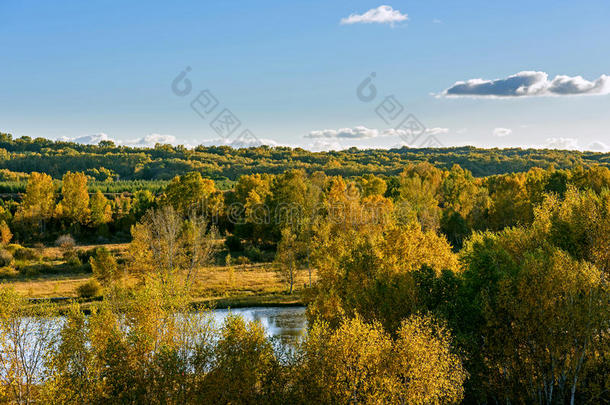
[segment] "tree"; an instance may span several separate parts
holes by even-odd
[[[424,230],[437,230],[439,226],[441,211],[439,207],[438,192],[441,182],[442,173],[437,169],[432,168],[425,165],[420,165],[404,171],[399,177],[400,185],[397,206],[401,208],[398,212],[403,222],[408,223],[414,219],[418,220]]]
[[[598,362],[598,355],[607,343],[608,302],[610,298],[607,282],[600,270],[590,263],[575,259],[550,244],[536,227],[507,229],[497,234],[475,235],[467,244],[464,250],[463,260],[466,265],[459,294],[460,298],[452,323],[469,354],[469,369],[484,395],[503,401],[539,402],[545,404],[573,402],[578,393],[578,387],[584,376],[585,365]]]
[[[131,231],[133,239],[129,248],[129,263],[128,270],[142,277],[151,276],[159,279],[164,285],[181,278],[187,288],[202,265],[206,264],[210,258],[213,251],[213,244],[215,233],[213,228],[208,228],[208,222],[200,216],[191,216],[186,220],[174,210],[172,206],[167,205],[155,210],[149,210],[138,224],[134,225]]]
[[[56,323],[51,305],[43,302],[33,306],[28,304],[27,300],[19,296],[12,289],[2,288],[0,292],[0,346],[2,350],[0,354],[0,381],[4,390],[0,391],[0,398],[3,402],[25,404],[37,403],[40,399],[40,388],[44,382],[42,370],[45,357],[54,344],[56,336]]]
[[[38,226],[40,233],[44,233],[46,223],[53,215],[55,207],[56,190],[52,179],[49,175],[42,173],[32,172],[29,177],[26,187],[26,192],[15,216],[15,222],[23,222],[25,226]]]
[[[283,279],[289,286],[289,294],[292,294],[294,285],[301,265],[302,257],[304,254],[302,244],[296,241],[296,236],[289,228],[285,228],[281,231],[282,236],[277,248],[275,259],[276,264],[279,273]]]
[[[300,170],[290,170],[274,178],[268,195],[265,203],[270,215],[270,221],[268,221],[267,231],[264,237],[269,241],[276,242],[280,241],[282,228],[290,227],[295,232],[300,232],[310,218],[317,203],[316,199],[310,198],[313,191],[304,171]]]
[[[47,373],[45,384],[42,389],[44,403],[60,404],[73,403],[91,403],[101,396],[104,388],[95,363],[94,350],[91,346],[87,318],[76,302],[68,308],[66,320],[59,333],[59,345],[46,360]]]
[[[72,173],[68,172],[63,176],[62,183],[62,190],[61,188],[62,199],[56,209],[58,217],[67,219],[71,225],[76,224],[86,225],[89,220],[90,211],[89,206],[89,195],[87,189],[87,177],[81,172]]]
[[[594,264],[601,270],[610,275],[610,192],[606,191],[599,195],[592,190],[580,191],[570,185],[563,200],[553,195],[548,196],[543,203],[535,212],[535,219],[534,226],[543,237],[556,246],[569,253],[578,260],[586,260]]]
[[[395,396],[397,403],[426,405],[431,404],[443,404],[460,403],[464,396],[464,383],[468,376],[459,357],[452,352],[452,346],[451,335],[444,325],[440,324],[429,316],[413,316],[403,320],[397,334],[397,338],[394,345],[393,368],[399,382],[395,389]]]
[[[222,194],[217,191],[213,180],[203,178],[199,172],[190,172],[180,176],[176,176],[165,189],[165,201],[169,204],[181,215],[186,215],[193,213],[200,215],[206,215],[210,221],[214,218],[217,218],[222,209]]]
[[[338,328],[333,330],[325,322],[316,322],[309,331],[301,350],[302,359],[296,372],[303,400],[309,402],[347,404],[363,403],[442,404],[459,403],[463,397],[463,385],[467,375],[458,356],[452,353],[450,333],[428,317],[413,316],[403,322],[398,332],[397,338],[393,339],[377,322],[367,323],[357,316],[342,321]]]
[[[377,195],[382,196],[386,193],[387,185],[385,181],[381,178],[371,174],[367,174],[357,179],[361,192],[362,197],[367,197],[373,195]]]
[[[96,252],[95,256],[90,258],[89,262],[91,266],[94,277],[105,287],[109,286],[110,283],[120,278],[121,274],[119,273],[119,269],[116,260],[110,251],[104,247],[96,248]]]
[[[8,225],[7,225],[6,221],[2,220],[0,223],[0,242],[2,245],[6,245],[9,243],[13,236]]]
[[[487,179],[487,185],[490,191],[491,201],[489,223],[489,228],[495,230],[500,230],[506,227],[519,225],[523,226],[527,226],[531,224],[533,219],[533,207],[529,199],[526,184],[526,176],[522,173],[509,175],[497,176]]]
[[[258,244],[263,237],[271,219],[271,213],[265,203],[270,193],[270,189],[272,178],[270,175],[253,174],[251,175],[244,175],[240,177],[235,185],[233,193],[227,199],[227,214],[229,222],[234,228],[234,233],[241,238],[246,239]]]
[[[475,196],[478,192],[478,188],[472,175],[468,170],[464,170],[458,165],[454,165],[445,178],[442,183],[439,190],[444,208],[460,214],[464,219],[468,216],[472,210],[475,202]]]
[[[90,202],[90,217],[91,223],[94,227],[98,227],[104,224],[106,224],[112,221],[112,209],[109,202],[106,198],[101,192],[102,191],[97,190],[95,194],[91,197]]]
[[[264,388],[269,379],[277,361],[271,344],[265,335],[265,331],[259,322],[247,322],[241,317],[231,315],[226,318],[217,344],[214,350],[214,365],[207,379],[206,388],[208,395],[206,400],[212,403],[220,403],[251,404],[267,402],[272,399],[265,395]]]
[[[315,237],[311,257],[314,266],[317,270],[318,280],[307,310],[311,320],[320,317],[330,322],[333,327],[343,314],[353,315],[358,312],[366,320],[377,319],[388,331],[396,331],[402,319],[418,309],[420,300],[414,287],[414,272],[426,265],[439,275],[443,270],[456,271],[460,268],[457,258],[445,238],[431,231],[423,232],[419,223],[413,222],[406,226],[398,226],[390,222],[382,225],[378,224],[360,228],[336,231],[328,226],[319,228]]]
[[[392,339],[377,322],[369,324],[358,317],[342,321],[336,331],[323,322],[316,322],[310,329],[303,347],[303,363],[299,368],[301,389],[306,402],[347,404],[354,403],[387,403],[391,397],[392,387],[391,371]]]

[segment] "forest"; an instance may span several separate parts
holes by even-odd
[[[157,145],[153,148],[134,148],[105,143],[86,145],[0,134],[0,142],[0,326],[0,399],[8,403],[295,404],[454,404],[597,404],[610,403],[610,154],[571,151],[473,148],[357,150],[316,153],[284,147],[230,148]],[[211,322],[203,288],[212,281],[212,270],[222,268],[229,283],[238,283],[244,268],[269,268],[281,281],[282,294],[306,306],[307,331],[290,345],[268,337],[260,323],[231,315],[219,326]],[[34,280],[70,276],[79,283],[59,305],[48,295],[36,299],[32,289]]]

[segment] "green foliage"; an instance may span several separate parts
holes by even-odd
[[[229,236],[225,238],[225,242],[224,242],[229,251],[234,252],[241,251],[243,247],[242,246],[241,239],[238,237],[234,235],[229,235]]]
[[[117,181],[107,181],[118,178],[122,180],[169,180],[190,171],[196,171],[208,178],[237,180],[241,175],[250,174],[255,164],[258,173],[277,174],[296,168],[304,168],[310,173],[323,170],[327,175],[339,175],[349,177],[369,174],[390,176],[398,173],[410,163],[432,162],[437,167],[449,170],[455,163],[479,177],[505,173],[524,172],[534,167],[549,168],[552,164],[560,170],[578,165],[586,167],[597,164],[608,166],[608,154],[589,152],[524,149],[501,149],[488,150],[468,147],[376,150],[359,150],[355,148],[343,151],[311,152],[301,149],[263,146],[237,150],[226,146],[199,146],[193,149],[168,145],[158,148],[144,148],[104,145],[85,145],[61,141],[53,141],[41,138],[34,139],[24,138],[0,140],[0,148],[11,154],[7,159],[0,159],[1,168],[16,173],[44,172],[55,178],[60,178],[69,171],[82,171],[112,187]],[[9,178],[19,179],[18,174]]]

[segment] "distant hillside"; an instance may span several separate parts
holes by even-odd
[[[141,148],[118,146],[105,140],[98,145],[86,145],[40,138],[32,139],[28,137],[13,138],[10,134],[0,133],[0,170],[4,181],[22,181],[25,174],[36,171],[46,173],[57,179],[69,171],[82,171],[99,181],[116,180],[167,180],[190,171],[199,171],[203,176],[219,180],[234,180],[242,175],[254,172],[277,174],[289,169],[301,168],[309,172],[322,171],[329,175],[355,176],[368,173],[380,175],[393,175],[402,171],[407,164],[426,161],[438,167],[447,169],[456,164],[471,171],[476,177],[526,171],[533,167],[547,168],[552,165],[562,169],[581,165],[586,167],[595,164],[610,167],[610,153],[603,153],[513,148],[507,149],[482,149],[473,147],[433,148],[416,149],[406,148],[386,150],[361,150],[354,148],[342,151],[312,152],[298,148],[260,146],[246,149],[235,149],[225,146],[197,147],[191,150],[181,146],[157,145],[153,148]]]

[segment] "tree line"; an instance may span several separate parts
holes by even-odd
[[[406,165],[427,162],[439,168],[449,170],[455,163],[468,170],[476,177],[527,171],[535,167],[565,169],[580,165],[588,168],[593,165],[610,166],[610,154],[606,153],[512,148],[508,149],[483,149],[472,147],[428,148],[411,149],[406,147],[387,150],[361,150],[354,148],[340,151],[312,152],[299,148],[261,146],[248,148],[234,149],[227,146],[198,146],[190,149],[180,145],[157,144],[153,147],[133,147],[116,145],[111,141],[103,141],[96,145],[87,145],[70,142],[25,137],[15,138],[10,134],[0,133],[0,168],[8,172],[0,178],[18,178],[33,172],[45,172],[58,180],[69,171],[80,171],[100,182],[110,182],[120,180],[170,180],[175,176],[191,171],[197,171],[205,177],[221,181],[235,181],[242,175],[252,173],[254,167],[256,173],[279,174],[292,169],[302,169],[310,174],[320,170],[328,175],[351,177],[366,174],[390,176],[399,174]]]

